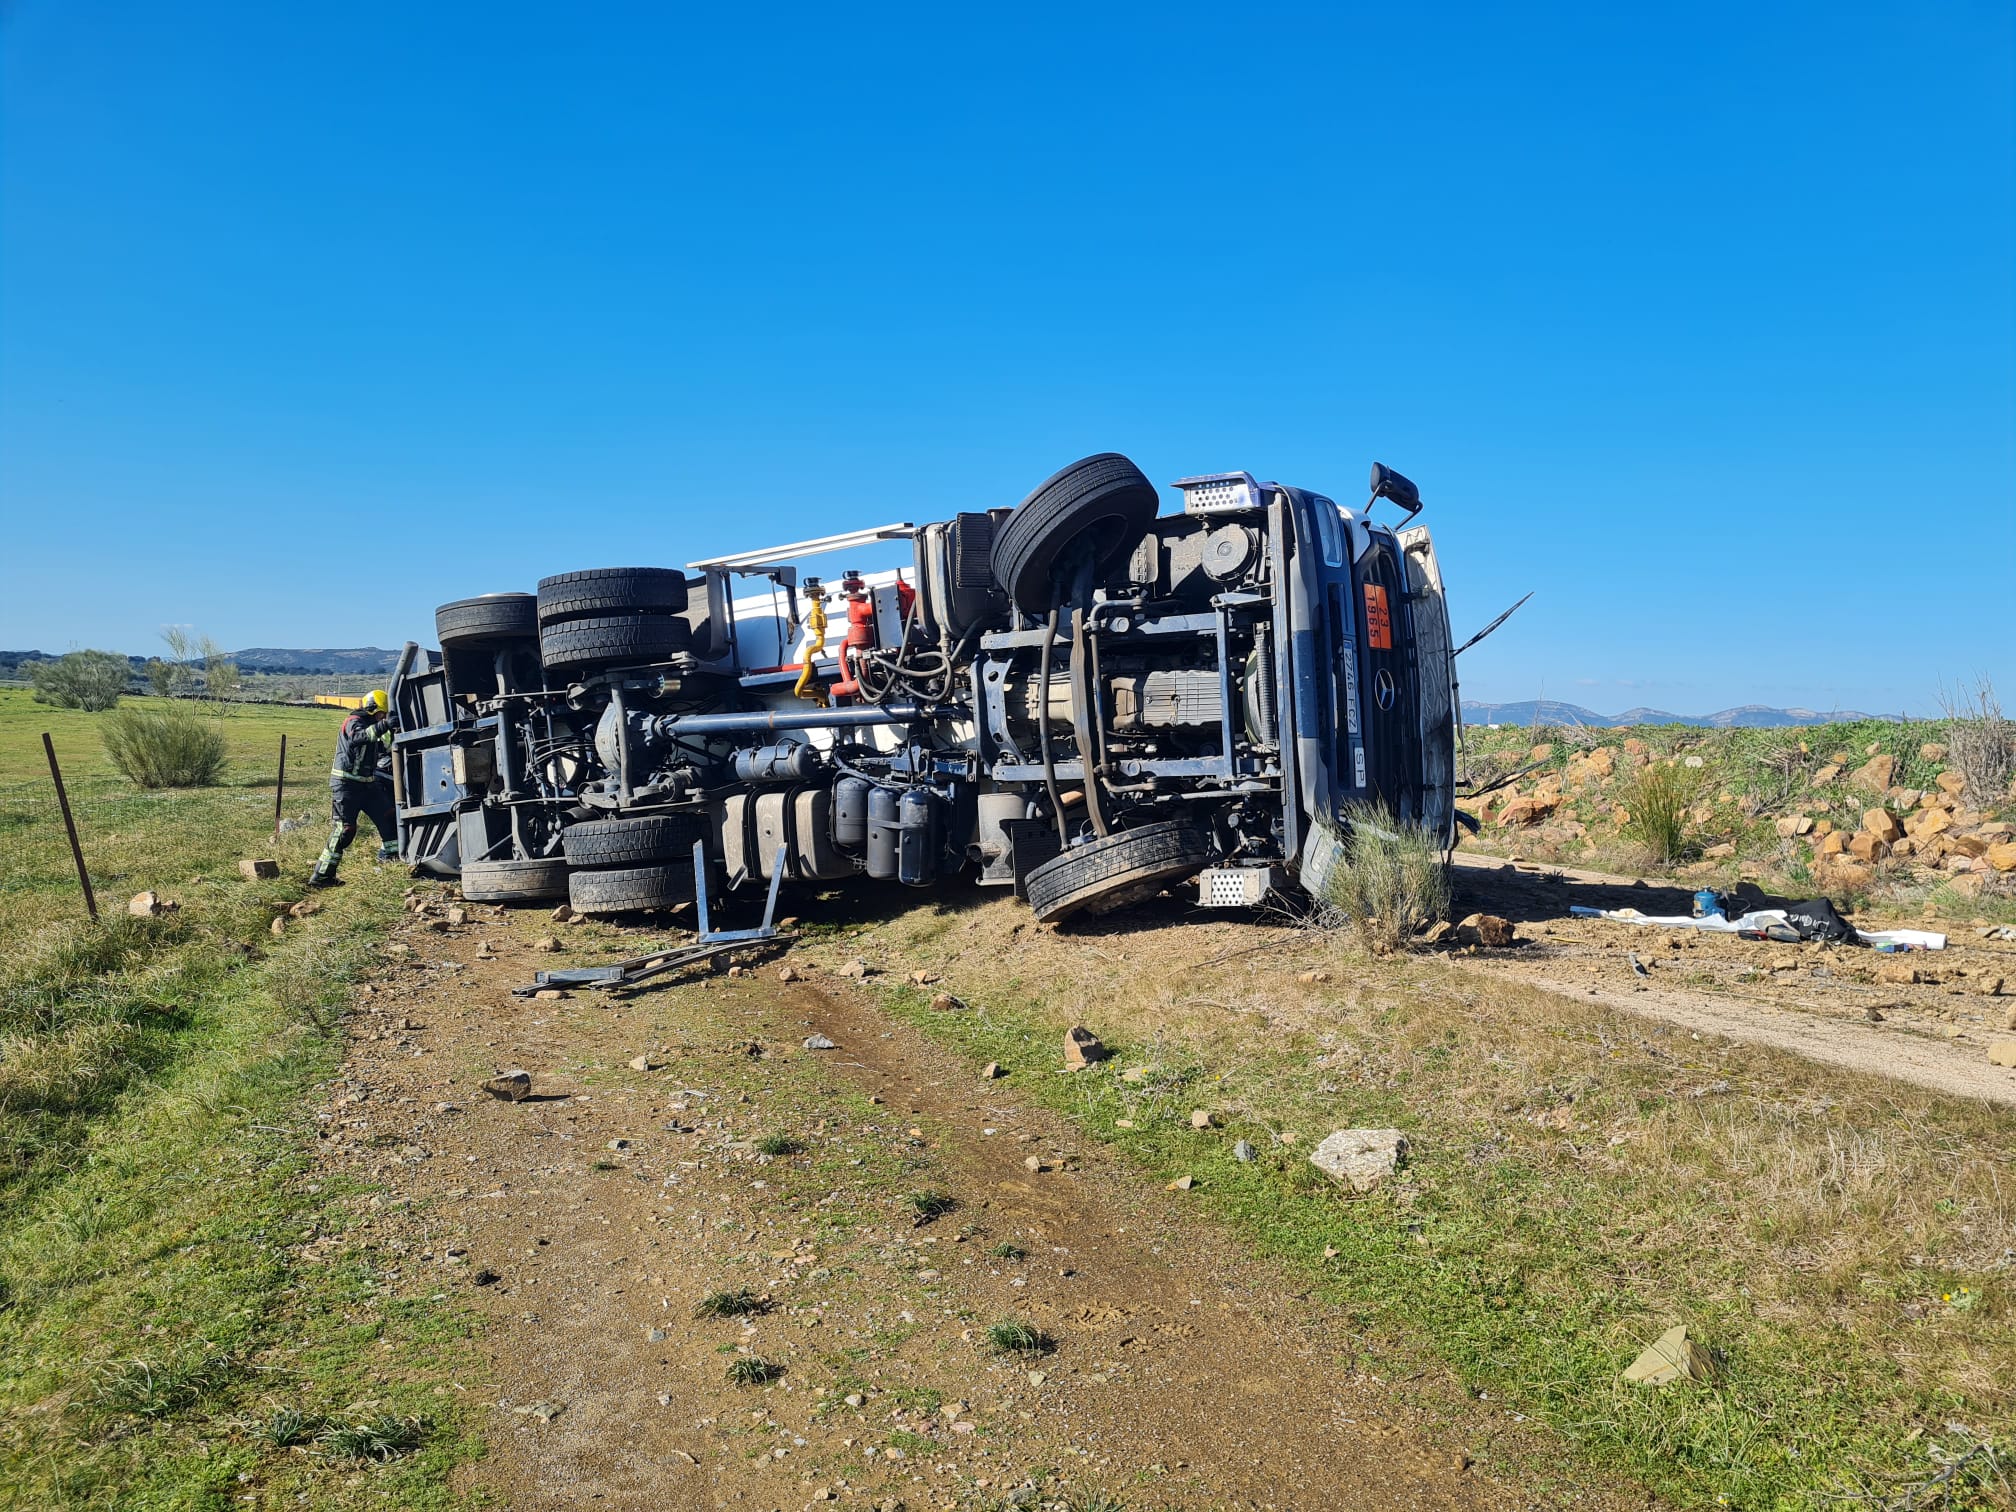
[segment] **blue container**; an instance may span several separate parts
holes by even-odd
[[[1694,896],[1693,915],[1698,918],[1705,918],[1711,916],[1721,916],[1723,912],[1718,896],[1713,890],[1705,889],[1697,892]]]

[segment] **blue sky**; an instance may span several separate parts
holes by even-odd
[[[194,623],[228,645],[387,645],[428,635],[435,603],[581,566],[664,561],[1009,502],[1075,455],[1122,449],[1158,479],[1236,467],[1354,499],[1375,457],[1421,483],[1463,635],[1530,587],[1535,602],[1464,662],[1466,693],[1698,711],[1744,702],[1929,710],[1940,681],[1988,672],[2016,695],[2015,39],[2007,0],[1877,6],[764,7],[11,2],[0,35],[0,647],[156,649],[161,623]]]

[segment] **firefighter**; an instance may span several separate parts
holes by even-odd
[[[314,888],[338,885],[337,871],[343,854],[357,834],[360,815],[370,817],[381,838],[377,859],[382,862],[397,859],[396,820],[390,765],[393,732],[385,690],[373,690],[356,712],[343,720],[331,769],[332,829],[328,841],[308,881]]]

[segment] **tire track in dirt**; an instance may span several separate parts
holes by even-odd
[[[518,1001],[507,992],[540,958],[523,954],[526,925],[472,910],[495,954],[477,958],[472,935],[405,930],[409,949],[353,1022],[351,1052],[326,1116],[328,1159],[385,1184],[371,1227],[394,1295],[458,1288],[487,1324],[477,1340],[489,1377],[461,1383],[484,1408],[489,1456],[462,1476],[516,1508],[899,1506],[994,1507],[1031,1485],[1046,1499],[1097,1485],[1137,1506],[1370,1509],[1620,1505],[1604,1493],[1531,1495],[1488,1479],[1430,1436],[1415,1382],[1386,1380],[1345,1317],[1300,1295],[1099,1147],[877,1012],[862,992],[778,985],[771,974],[686,984],[624,1000]],[[980,1343],[985,1324],[1009,1315],[1030,1319],[1057,1339],[1054,1354],[998,1357]],[[486,1099],[473,1084],[506,1065],[532,1070],[539,1098],[513,1105]],[[742,1285],[766,1299],[749,1319],[693,1318],[694,1298]],[[745,1350],[783,1364],[782,1378],[755,1390],[726,1384],[724,1362]],[[928,1185],[957,1199],[957,1211],[923,1226],[901,1208],[904,1191]],[[1473,1450],[1515,1427],[1481,1402],[1459,1431]],[[758,1131],[788,1131],[804,1148],[774,1159],[752,1148]],[[815,1031],[838,1043],[830,1052],[799,1047]]]

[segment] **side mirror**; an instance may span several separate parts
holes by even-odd
[[[1410,517],[1422,508],[1418,486],[1403,475],[1381,463],[1374,462],[1371,469],[1370,484],[1372,501],[1386,498],[1405,510]]]

